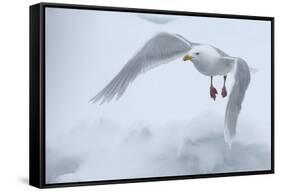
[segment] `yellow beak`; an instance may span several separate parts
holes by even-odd
[[[193,58],[189,55],[185,55],[183,58],[183,61],[187,61],[192,59]]]

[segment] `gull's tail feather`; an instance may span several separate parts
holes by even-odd
[[[229,97],[226,109],[225,118],[225,125],[224,136],[225,140],[231,150],[231,148],[234,136],[236,135],[236,127],[239,114],[241,110],[241,106],[247,89],[250,82],[251,75],[250,74],[250,70],[247,63],[242,59],[237,57],[236,64],[235,77],[235,81],[231,91],[231,93]]]
[[[250,67],[250,71],[252,74],[256,74],[259,70],[256,68]]]

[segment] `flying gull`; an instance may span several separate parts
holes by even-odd
[[[230,94],[228,100],[225,113],[225,124],[224,137],[227,144],[231,147],[233,139],[236,133],[236,127],[239,114],[241,110],[241,106],[247,89],[250,82],[250,70],[247,63],[242,58],[230,56],[214,46],[190,42],[181,36],[177,34],[163,33],[159,33],[148,41],[144,45],[127,63],[115,77],[95,96],[89,101],[93,103],[100,101],[102,103],[111,101],[115,96],[117,101],[123,94],[131,82],[135,80],[137,76],[153,68],[170,62],[178,58],[182,57],[183,61],[188,61],[192,62],[195,68],[202,74],[210,77],[210,97],[215,101],[218,92],[213,84],[213,77],[218,76],[222,76],[224,81],[221,93],[222,98],[227,96],[227,90],[225,85],[228,74],[232,71],[234,71],[234,83]]]
[[[176,18],[171,16],[156,15],[154,14],[139,14],[138,16],[143,19],[147,21],[151,22],[155,24],[166,24],[171,22],[175,20],[176,20]]]

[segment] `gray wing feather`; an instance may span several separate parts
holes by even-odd
[[[191,47],[191,43],[179,35],[166,33],[159,33],[148,41],[127,63],[115,77],[111,80],[107,86],[103,89],[94,97],[89,101],[93,103],[96,102],[101,101],[101,104],[105,102],[110,102],[116,95],[116,99],[119,99],[123,94],[131,82],[135,80],[138,75],[147,71],[159,65],[168,63],[173,60],[181,56],[185,53],[189,51]]]
[[[224,134],[225,140],[228,144],[230,149],[232,144],[232,140],[236,133],[236,126],[239,114],[241,110],[241,106],[247,89],[249,85],[251,76],[250,77],[250,72],[249,68],[247,64],[243,59],[239,58],[236,59],[235,81],[230,94],[227,105],[226,109],[225,118],[225,130]]]

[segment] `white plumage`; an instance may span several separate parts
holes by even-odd
[[[199,44],[190,42],[178,34],[159,33],[148,41],[144,45],[127,63],[115,77],[111,80],[109,84],[90,100],[91,103],[100,101],[102,103],[111,101],[114,97],[118,100],[123,94],[131,82],[135,80],[137,76],[157,66],[168,63],[182,56],[185,61],[190,60],[198,71],[203,74],[211,77],[211,97],[215,100],[217,92],[212,83],[212,78],[219,75],[224,76],[226,81],[226,75],[235,69],[234,77],[235,81],[230,94],[229,97],[225,113],[225,140],[231,148],[232,140],[236,133],[236,128],[238,116],[240,112],[242,103],[247,89],[250,82],[250,71],[248,65],[243,59],[236,57],[231,57],[219,49],[210,45]],[[226,95],[226,89],[223,95],[224,98]]]

